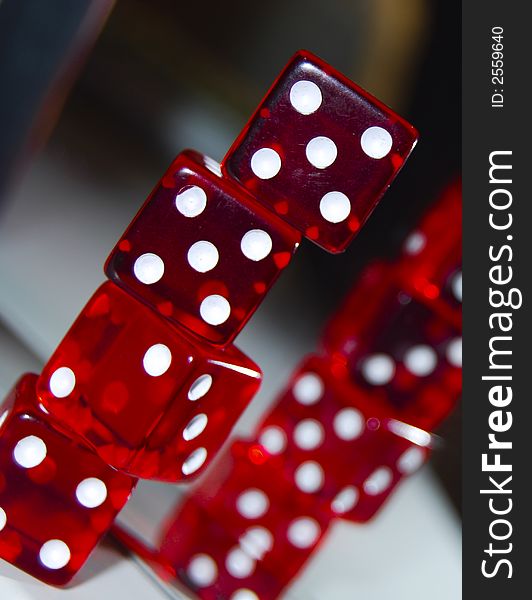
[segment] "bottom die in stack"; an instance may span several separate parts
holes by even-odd
[[[48,584],[64,585],[77,573],[101,538],[109,529],[117,514],[128,500],[136,480],[112,469],[82,443],[59,430],[40,403],[35,392],[37,376],[27,373],[21,378],[0,408],[0,557]]]

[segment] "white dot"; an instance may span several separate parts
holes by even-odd
[[[254,153],[251,159],[251,168],[254,174],[261,179],[271,179],[277,175],[281,168],[281,159],[278,153],[274,150],[270,148],[262,148]]]
[[[184,216],[190,218],[194,218],[203,212],[207,203],[207,197],[204,190],[197,186],[190,186],[179,192],[176,196],[175,202],[177,210]]]
[[[349,215],[351,211],[351,205],[348,197],[341,192],[336,191],[332,191],[325,194],[322,198],[319,205],[320,213],[326,221],[333,223],[338,223],[344,221]]]
[[[318,491],[322,488],[324,480],[324,473],[322,468],[317,462],[311,461],[303,462],[296,470],[295,475],[295,481],[298,488],[305,493],[314,493]]]
[[[454,275],[452,281],[451,285],[453,294],[456,299],[460,302],[462,302],[462,272],[460,271]]]
[[[320,88],[314,82],[303,80],[301,80],[292,85],[290,92],[290,102],[295,110],[304,115],[308,115],[314,113],[320,106],[322,102],[322,96]]]
[[[231,596],[230,600],[259,600],[259,597],[252,591],[251,590],[242,588],[238,590]]]
[[[375,496],[385,491],[390,485],[392,481],[393,475],[391,471],[388,467],[380,467],[369,476],[363,484],[364,490],[368,495]]]
[[[182,473],[187,476],[192,474],[198,470],[204,463],[207,457],[207,450],[202,447],[193,451],[184,462],[182,466]]]
[[[404,452],[399,458],[397,462],[397,467],[400,472],[407,475],[413,473],[421,467],[425,459],[425,452],[421,449],[417,447],[411,447]]]
[[[312,405],[319,401],[323,394],[324,388],[323,382],[317,374],[313,373],[306,373],[301,375],[295,383],[292,391],[295,398],[300,404],[307,405]]]
[[[374,126],[367,129],[361,136],[361,146],[363,151],[371,158],[380,159],[389,154],[393,144],[392,138],[388,131],[378,126]]]
[[[302,517],[293,521],[288,528],[287,537],[291,544],[302,549],[312,546],[317,540],[320,534],[320,526],[315,520],[309,517]]]
[[[208,422],[208,418],[206,414],[202,413],[193,417],[183,431],[183,438],[186,442],[194,439],[200,435],[204,431],[206,427]]]
[[[339,438],[345,441],[350,441],[359,437],[364,429],[364,420],[362,415],[358,410],[351,408],[346,408],[339,411],[335,416],[333,422],[333,427],[336,434]]]
[[[422,377],[430,375],[436,367],[438,358],[435,351],[429,345],[418,345],[411,348],[406,352],[403,360],[407,369],[416,376]]]
[[[252,527],[244,532],[244,534],[240,536],[239,541],[240,545],[245,552],[257,560],[262,560],[264,554],[271,550],[273,547],[273,536],[270,531],[263,527]]]
[[[225,322],[230,317],[231,308],[227,299],[220,295],[208,295],[201,303],[200,308],[200,314],[204,321],[213,326],[219,325]]]
[[[5,511],[1,506],[0,508],[0,530],[1,532],[4,528],[7,522],[7,516]]]
[[[233,577],[241,579],[249,576],[253,573],[255,566],[255,560],[247,554],[241,549],[237,547],[232,549],[227,556],[225,564],[227,570]]]
[[[187,254],[187,259],[190,266],[198,272],[205,273],[213,269],[217,265],[219,258],[219,254],[215,245],[208,241],[201,240],[193,244],[190,248]]]
[[[420,232],[414,231],[409,235],[405,241],[403,246],[404,250],[407,254],[414,255],[418,254],[425,247],[426,243],[426,238],[424,234]]]
[[[344,488],[336,495],[331,504],[332,510],[337,514],[344,514],[352,509],[356,504],[358,500],[359,496],[358,489],[352,486],[349,486]]]
[[[47,568],[55,570],[60,569],[67,565],[71,557],[70,549],[63,541],[56,539],[52,539],[43,544],[39,552],[39,557],[42,564]]]
[[[188,393],[188,399],[192,401],[196,401],[206,395],[212,386],[213,380],[212,376],[209,374],[203,374],[194,381],[190,387]]]
[[[272,249],[272,239],[268,233],[259,229],[249,230],[242,238],[241,243],[241,252],[249,259],[256,262],[266,258],[270,253]]]
[[[20,440],[16,445],[14,449],[14,459],[19,465],[25,468],[32,468],[42,463],[47,454],[47,447],[43,440],[36,436],[30,435]]]
[[[53,372],[50,378],[49,385],[49,389],[54,396],[58,398],[63,398],[69,395],[74,389],[76,382],[76,378],[74,372],[69,367],[60,367]]]
[[[147,350],[143,358],[143,365],[144,369],[148,375],[155,377],[161,376],[169,369],[172,359],[172,355],[170,350],[165,344],[155,344]]]
[[[9,414],[9,409],[6,409],[0,416],[0,429],[6,420]]]
[[[333,164],[337,156],[337,147],[331,139],[324,136],[318,136],[309,141],[306,147],[306,157],[311,164],[317,168],[322,169],[326,168]]]
[[[145,253],[137,258],[134,264],[133,269],[135,277],[142,283],[149,285],[159,281],[163,276],[165,267],[162,259],[157,255],[153,253]]]
[[[218,574],[218,570],[216,564],[212,558],[205,554],[196,554],[191,560],[187,569],[187,574],[194,584],[200,587],[206,587],[214,583]]]
[[[259,442],[270,454],[275,455],[282,453],[286,447],[287,441],[286,435],[281,428],[274,426],[270,426],[263,431],[260,436]]]
[[[237,510],[242,516],[248,519],[255,519],[259,518],[265,514],[269,507],[269,500],[265,493],[260,490],[255,488],[251,488],[240,494],[236,501]]]
[[[318,447],[322,444],[324,437],[324,431],[322,425],[317,421],[313,419],[305,419],[298,423],[294,430],[294,441],[298,447],[304,450],[312,450]]]
[[[107,499],[107,489],[104,482],[97,478],[92,477],[83,480],[78,485],[76,489],[76,496],[80,504],[88,508],[94,508],[99,506]]]
[[[362,373],[367,382],[374,385],[385,385],[391,381],[395,373],[395,364],[392,358],[388,355],[379,353],[380,354],[375,354],[365,359],[362,364]]]
[[[446,357],[450,364],[456,367],[462,367],[462,338],[460,337],[452,340],[447,347],[446,352]]]

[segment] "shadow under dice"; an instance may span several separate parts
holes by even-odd
[[[462,341],[460,331],[425,304],[412,297],[398,288],[395,268],[380,264],[370,268],[361,279],[361,284],[350,297],[328,326],[325,338],[325,347],[338,360],[347,364],[353,382],[371,396],[374,402],[379,403],[389,416],[421,428],[431,430],[445,418],[458,400],[461,390]]]
[[[272,469],[283,475],[295,494],[304,495],[329,517],[341,517],[361,522],[370,519],[381,506],[401,478],[416,471],[427,459],[430,435],[388,418],[372,400],[371,396],[351,384],[342,369],[327,359],[311,356],[301,366],[290,385],[258,429],[257,441]]]
[[[136,480],[111,468],[87,447],[58,431],[54,422],[40,404],[35,392],[37,375],[27,374],[21,378],[0,409],[0,557],[41,580],[54,585],[65,585],[82,566],[95,546],[112,524],[118,512],[127,501]]]
[[[114,281],[169,319],[213,343],[224,345],[234,338],[257,307],[279,274],[289,263],[300,241],[300,234],[252,199],[245,190],[216,172],[217,163],[192,151],[186,151],[179,155],[153,192],[111,254],[106,265],[106,273]]]
[[[233,346],[221,349],[193,342],[146,307],[108,281],[97,290],[67,334],[44,369],[38,383],[38,393],[44,405],[55,417],[84,438],[106,462],[135,476],[172,481],[178,481],[193,476],[207,464],[229,434],[234,424],[258,388],[261,375],[256,365]]]
[[[383,104],[311,53],[302,50],[293,57],[271,88],[253,116],[222,162],[223,170],[242,184],[258,199],[299,230],[309,239],[331,252],[342,252],[366,220],[408,157],[417,139],[416,130]]]

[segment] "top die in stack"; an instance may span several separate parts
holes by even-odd
[[[296,228],[306,237],[330,252],[337,253],[345,250],[407,159],[417,140],[417,130],[383,104],[317,57],[306,51],[299,51],[288,63],[222,162],[223,171],[246,187],[256,198]]]

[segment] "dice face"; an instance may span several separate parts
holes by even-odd
[[[179,155],[153,192],[111,254],[106,265],[106,274],[118,284],[167,318],[215,344],[223,345],[232,340],[252,314],[282,270],[288,265],[300,241],[299,233],[258,204],[239,186],[216,173],[211,160],[190,150]]]
[[[331,518],[340,517],[362,522],[370,519],[382,505],[395,486],[402,478],[418,469],[427,458],[431,435],[386,416],[373,401],[372,397],[350,383],[343,369],[327,359],[311,357],[300,368],[289,386],[259,427],[256,439],[258,453],[262,451],[273,472],[282,474],[293,494],[302,495]]]
[[[221,522],[215,519],[192,500],[187,500],[178,510],[170,522],[161,542],[160,553],[166,564],[170,566],[174,573],[178,584],[193,592],[196,597],[207,600],[258,600],[275,600],[284,586],[274,573],[267,572],[261,564],[260,557],[270,546],[271,538],[260,529],[250,527],[244,531],[240,539],[228,533]]]
[[[328,526],[328,517],[316,510],[313,503],[293,492],[257,451],[257,446],[246,442],[236,442],[229,451],[222,456],[216,468],[189,497],[169,522],[160,544],[164,558],[176,567],[184,583],[203,598],[232,598],[237,589],[250,590],[260,598],[276,598],[280,591],[294,578],[320,542]],[[211,577],[198,577],[197,556],[202,558],[204,576],[208,564]]]
[[[55,429],[53,421],[39,403],[35,390],[36,376],[28,374],[20,380],[0,410],[0,557],[41,580],[54,585],[65,585],[81,567],[93,549],[112,524],[118,512],[127,501],[136,480],[112,469],[87,447]]]
[[[306,237],[330,252],[343,252],[363,224],[408,157],[418,137],[414,128],[377,100],[312,54],[303,51],[296,54],[284,69],[223,161],[221,169],[244,186],[262,202],[299,230]]]
[[[325,338],[325,347],[337,360],[346,362],[353,382],[371,396],[388,416],[418,427],[431,430],[445,418],[458,400],[461,390],[461,335],[459,330],[433,310],[431,306],[412,297],[398,287],[396,268],[380,264],[368,270],[350,297],[328,326]]]
[[[38,384],[38,393],[46,409],[59,420],[82,437],[108,464],[136,476],[177,482],[195,475],[207,465],[258,388],[261,374],[256,365],[233,346],[223,349],[195,343],[139,302],[109,281],[101,287],[90,300],[42,372]],[[232,401],[226,402],[229,393]]]

